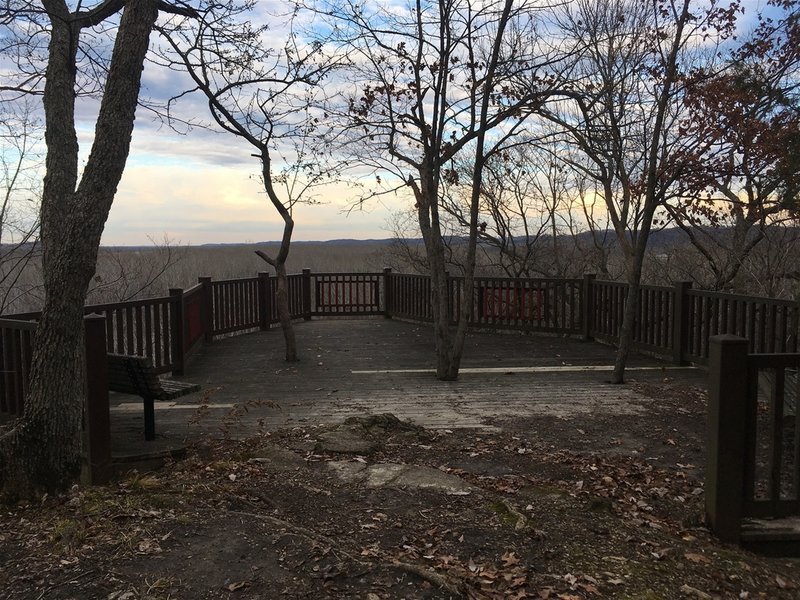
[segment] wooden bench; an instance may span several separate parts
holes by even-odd
[[[113,391],[142,396],[144,404],[145,439],[149,441],[155,439],[155,427],[154,400],[171,400],[198,391],[200,386],[195,384],[159,378],[151,360],[146,357],[114,354],[108,353],[108,388]]]

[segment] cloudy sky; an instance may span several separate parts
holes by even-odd
[[[254,242],[281,239],[283,223],[265,195],[259,179],[260,162],[252,156],[253,148],[244,141],[230,134],[197,129],[181,135],[153,119],[148,112],[139,108],[130,157],[107,223],[102,243],[112,245],[133,245],[147,243],[150,237],[161,239],[164,235],[183,244]],[[399,199],[385,198],[352,210],[359,193],[358,189],[344,183],[337,183],[316,192],[317,205],[296,205],[293,240],[325,240],[343,238],[365,239],[390,237],[386,222],[392,211],[408,205]],[[167,85],[187,85],[175,80],[165,81],[163,75],[148,67],[145,73],[145,92],[159,97]],[[184,103],[181,109],[184,115],[208,120],[206,104],[198,98]],[[87,129],[81,132],[82,147],[88,149],[91,142],[90,118],[86,118]]]
[[[282,231],[282,222],[264,195],[257,176],[260,166],[248,144],[229,134],[215,133],[200,128],[178,134],[153,118],[151,113],[139,108],[130,157],[105,230],[103,243],[109,245],[130,245],[147,244],[151,238],[161,240],[165,235],[176,243],[189,244],[251,242],[278,240]],[[391,237],[388,222],[392,212],[409,208],[409,199],[386,196],[380,201],[370,201],[360,209],[351,210],[359,194],[359,189],[340,183],[319,192],[320,204],[296,207],[294,240],[324,240],[340,238],[370,239]],[[144,74],[144,95],[153,98],[165,98],[190,86],[186,77],[148,65]],[[84,153],[90,149],[97,106],[96,101],[82,100],[78,107],[79,142]],[[190,97],[181,102],[180,109],[185,117],[208,121],[206,105],[200,97]],[[744,0],[751,15],[763,4],[763,0]],[[279,20],[271,31],[274,40],[281,36]],[[268,0],[257,5],[275,10],[273,0]]]

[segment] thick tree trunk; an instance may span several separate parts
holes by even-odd
[[[84,400],[84,360],[82,330],[83,307],[89,282],[94,272],[100,239],[128,154],[143,65],[151,31],[157,15],[157,0],[129,0],[121,19],[97,122],[94,143],[77,190],[78,149],[74,123],[75,58],[80,30],[62,2],[50,0],[45,5],[52,24],[46,84],[43,98],[46,120],[47,159],[41,210],[41,231],[45,296],[43,312],[37,328],[31,371],[30,389],[23,416],[15,428],[0,440],[0,489],[4,495],[30,497],[37,493],[63,490],[78,476],[81,462],[81,428]]]
[[[276,302],[278,315],[285,343],[285,360],[288,362],[297,362],[298,358],[296,340],[290,312],[287,277],[285,263],[279,263],[275,265],[276,271]]]
[[[453,375],[452,339],[450,324],[451,312],[450,308],[449,285],[445,256],[445,248],[440,225],[436,201],[437,187],[431,176],[431,172],[427,172],[428,179],[422,177],[419,187],[414,189],[417,200],[419,224],[425,246],[431,277],[431,295],[436,363],[436,377],[441,380],[454,380],[457,376],[457,367]]]
[[[449,282],[444,255],[444,246],[441,238],[431,234],[431,239],[426,241],[431,277],[431,286],[434,334],[434,344],[436,360],[436,375],[438,379],[445,380],[455,379],[451,375],[452,365],[452,346],[450,322],[450,313]]]

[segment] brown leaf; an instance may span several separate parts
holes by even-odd
[[[508,567],[512,567],[521,563],[520,559],[516,556],[514,552],[506,552],[501,556],[501,560],[503,564],[503,566]]]
[[[711,559],[706,556],[702,554],[692,553],[684,553],[684,558],[694,563],[702,564],[706,564],[711,563]]]

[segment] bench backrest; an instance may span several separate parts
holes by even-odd
[[[122,355],[109,353],[107,356],[109,389],[118,392],[139,395],[143,397],[158,398],[163,394],[161,383],[150,359],[146,357]]]

